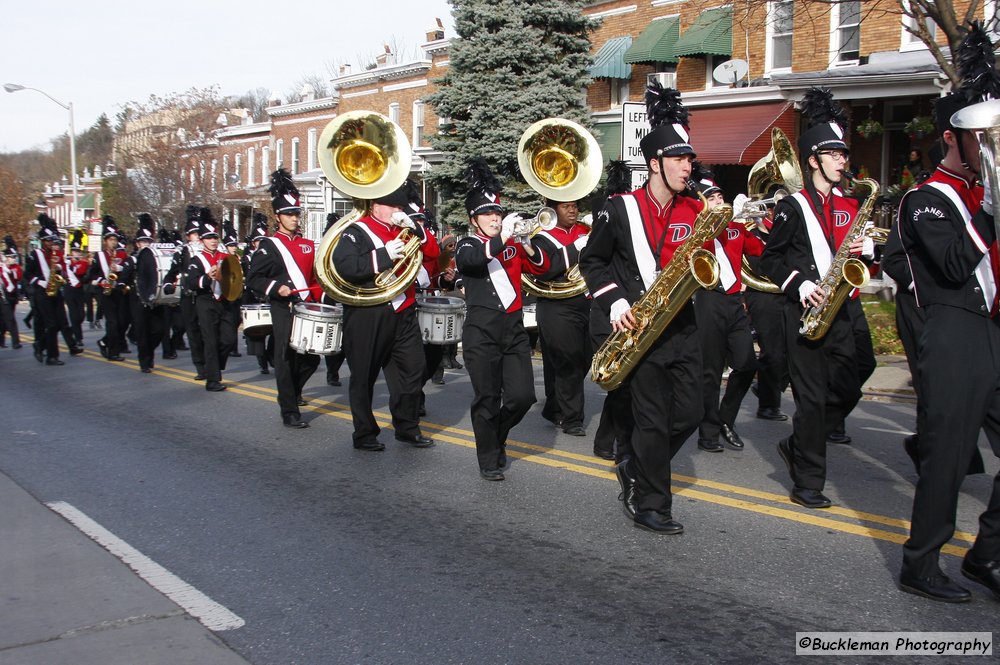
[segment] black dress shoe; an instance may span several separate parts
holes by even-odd
[[[627,516],[634,519],[637,511],[637,501],[635,491],[636,478],[631,472],[631,461],[627,459],[616,465],[615,472],[621,488],[621,492],[618,499],[622,501],[624,511]]]
[[[18,343],[14,344],[13,343],[11,348],[15,350],[22,348],[22,344]]]
[[[776,408],[769,407],[758,409],[756,416],[759,419],[775,421],[784,421],[788,420],[788,416]]]
[[[722,437],[728,445],[735,449],[740,450],[744,450],[744,443],[739,435],[727,425],[723,424],[720,428],[720,433]]]
[[[205,376],[203,372],[198,372],[194,378],[197,381],[205,380]]]
[[[480,469],[480,474],[483,479],[490,481],[502,481],[506,478],[500,468],[495,469]]]
[[[654,510],[637,511],[634,518],[634,522],[636,526],[654,532],[669,535],[675,535],[683,532],[683,526],[669,515],[662,514]]]
[[[171,353],[169,354],[165,354],[161,357],[165,360],[169,360],[176,359],[178,357],[176,353]]]
[[[179,351],[189,351],[190,349],[191,348],[185,345],[177,345],[176,344],[175,349]]]
[[[699,449],[708,452],[719,453],[724,451],[724,446],[718,441],[699,439],[698,444]]]
[[[75,346],[71,348],[69,352],[71,356],[76,356],[82,354],[86,349],[82,346]]]
[[[34,352],[34,356],[36,360],[40,363],[44,363],[45,359],[44,355],[41,351],[36,349]]]
[[[45,362],[46,365],[55,366],[60,366],[65,365],[64,361],[63,361],[58,358],[48,358]]]
[[[790,494],[790,500],[799,505],[812,509],[820,509],[832,506],[832,501],[818,490],[795,487]]]
[[[220,392],[226,390],[226,386],[219,382],[215,381],[211,381],[206,384],[206,390],[212,392]]]
[[[581,437],[586,435],[585,429],[579,425],[575,425],[577,426],[564,427],[563,432],[568,435],[577,436]]]
[[[283,426],[291,428],[302,429],[310,427],[308,423],[302,420],[299,415],[292,415],[288,416],[283,416],[282,418]]]
[[[827,443],[846,445],[852,443],[852,438],[841,431],[834,431],[827,435]]]
[[[242,355],[239,351],[235,350],[234,350],[230,352],[229,356],[232,357],[242,357]]]
[[[340,387],[342,384],[340,380],[338,375],[334,374],[329,374],[328,372],[327,377],[327,385],[335,387]]]
[[[371,440],[373,441],[355,442],[354,446],[355,449],[367,451],[383,451],[385,448],[384,444],[377,440]]]
[[[145,368],[141,368],[141,372],[144,373],[152,373],[152,369],[147,367],[143,367]]]
[[[557,426],[561,426],[561,419],[543,410],[541,416],[547,420]]]
[[[97,343],[100,353],[104,358],[108,358],[109,354],[108,349],[106,343],[102,340],[98,340]]]
[[[934,600],[952,603],[968,602],[971,598],[971,593],[966,589],[955,583],[939,571],[929,577],[923,578],[911,576],[904,572],[899,575],[899,588],[903,591]]]
[[[421,448],[426,448],[434,445],[434,440],[421,434],[411,435],[403,435],[397,434],[395,437],[397,441],[407,443],[414,447]]]
[[[297,400],[297,405],[299,406],[303,406],[307,404],[307,401],[300,397]]]
[[[269,368],[265,367],[261,367],[260,370],[260,374],[261,374],[265,375],[270,374]]]
[[[123,362],[124,358],[120,355],[114,355],[107,358],[110,361],[119,362]]]
[[[615,460],[615,455],[613,450],[608,450],[595,447],[593,450],[593,454],[597,457],[606,460]]]
[[[995,560],[984,563],[979,562],[970,551],[965,554],[961,568],[962,575],[985,586],[993,592],[997,599],[1000,599],[1000,560]]]

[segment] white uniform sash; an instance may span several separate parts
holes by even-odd
[[[974,270],[974,274],[981,288],[982,294],[988,311],[991,311],[995,300],[997,289],[993,273],[989,247],[986,252]],[[946,197],[962,217],[967,231],[974,239],[979,237],[971,223],[972,215],[954,189],[946,184],[935,182],[930,182],[925,184]]]
[[[621,196],[627,215],[633,251],[639,272],[644,284],[645,290],[649,289],[659,270],[646,235],[642,217],[635,196],[630,194]]]
[[[212,285],[211,290],[216,300],[220,300],[222,295],[221,283],[215,280],[212,280]],[[211,272],[212,265],[204,255],[205,254],[199,252],[196,256],[202,262],[206,276]]]
[[[719,275],[721,285],[726,293],[737,282],[734,270],[729,258],[719,239],[714,239],[714,252],[718,262],[720,274]]]
[[[833,255],[829,245],[827,237],[819,220],[816,216],[812,206],[807,197],[800,191],[791,196],[798,204],[807,232],[817,270],[821,279],[827,274],[832,263]]]
[[[368,236],[372,242],[376,250],[385,246],[385,244],[366,224],[354,223],[353,225],[363,230]],[[391,302],[394,311],[398,311],[406,301],[407,289],[395,297]],[[373,253],[373,270],[378,274],[377,266],[375,264],[374,251]]]
[[[286,269],[286,271],[296,290],[306,289],[308,285],[303,274],[286,246],[280,240],[273,238],[269,238],[281,257]]]
[[[98,253],[98,259],[100,266],[105,278],[109,280],[112,271],[108,261],[106,253],[103,250]]]

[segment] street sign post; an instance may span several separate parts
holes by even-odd
[[[639,188],[646,179],[648,170],[640,149],[640,141],[650,130],[647,117],[645,104],[636,102],[623,102],[622,107],[622,159],[628,163],[632,172],[632,183],[633,189]]]

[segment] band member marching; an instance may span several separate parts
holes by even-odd
[[[105,318],[105,335],[97,343],[102,355],[110,361],[123,361],[121,354],[125,348],[125,330],[128,320],[126,309],[128,305],[126,295],[131,289],[134,277],[134,264],[131,259],[119,246],[121,235],[112,217],[105,215],[102,220],[102,248],[96,255],[87,274],[86,281],[99,287],[99,302]]]
[[[695,221],[703,207],[698,200],[684,195],[695,155],[686,126],[688,115],[678,92],[655,83],[647,88],[646,100],[651,130],[639,143],[650,173],[648,182],[642,189],[611,199],[600,212],[579,263],[591,293],[605,313],[615,331],[632,329],[637,325],[631,307],[653,282],[658,272],[670,262],[677,248],[695,233]],[[700,423],[703,409],[702,389],[702,362],[693,306],[683,303],[673,320],[636,365],[619,390],[629,390],[633,424],[631,439],[623,443],[616,471],[621,484],[624,510],[638,527],[664,534],[680,534],[684,528],[672,516],[671,460]]]
[[[42,212],[37,219],[40,225],[38,236],[42,247],[27,254],[25,259],[24,280],[33,289],[31,297],[34,304],[36,339],[34,346],[36,359],[49,365],[64,365],[59,357],[58,336],[61,331],[71,355],[77,355],[84,350],[74,338],[67,319],[62,289],[68,271],[63,250],[63,241],[53,220]]]
[[[11,339],[11,348],[20,350],[21,346],[18,326],[16,319],[16,306],[20,297],[20,286],[22,279],[22,270],[18,260],[19,256],[15,240],[12,236],[8,235],[4,238],[5,246],[4,253],[0,260],[0,347],[5,346],[4,334],[9,334]]]
[[[901,590],[943,602],[964,602],[972,599],[969,591],[951,580],[940,568],[940,552],[954,534],[959,491],[977,449],[980,430],[984,430],[995,455],[1000,456],[1000,321],[998,303],[1000,256],[996,242],[997,173],[986,168],[996,159],[979,151],[996,151],[996,144],[984,138],[980,145],[974,130],[995,123],[1000,87],[990,35],[975,21],[955,53],[955,62],[962,81],[961,88],[935,102],[936,127],[946,148],[944,159],[926,182],[906,194],[898,210],[899,235],[912,272],[914,294],[926,317],[918,345],[918,390],[921,406],[917,416],[919,475],[914,497],[909,539],[905,542],[899,582]],[[1000,596],[1000,477],[997,473],[986,509],[979,517],[979,533],[960,566],[962,574]],[[987,98],[992,109],[967,108]]]
[[[462,335],[463,357],[474,391],[471,413],[480,475],[488,481],[504,481],[503,470],[507,463],[506,440],[511,429],[518,424],[536,400],[530,348],[521,310],[521,275],[524,270],[539,276],[549,268],[549,258],[535,246],[527,234],[515,237],[516,224],[525,222],[516,212],[503,217],[499,194],[502,187],[484,160],[476,158],[465,173],[471,188],[464,201],[473,234],[459,241],[456,248],[456,266],[465,286],[467,311]]]
[[[222,286],[220,282],[220,267],[227,254],[218,249],[220,241],[219,227],[208,208],[202,208],[200,216],[199,238],[203,246],[201,251],[192,255],[184,277],[184,287],[192,294],[199,328],[204,347],[204,375],[206,391],[219,392],[227,388],[221,383],[222,373],[226,366],[229,354],[236,343],[235,330],[222,322],[225,316],[222,298]]]
[[[223,316],[222,325],[227,326],[231,329],[231,335],[236,341],[241,321],[241,298],[230,300],[223,300]],[[243,262],[238,252],[239,246],[239,239],[236,229],[227,221],[223,227],[223,235],[222,244],[226,254],[240,258],[240,266],[242,275],[245,281],[246,270],[243,270]],[[230,352],[230,357],[241,357],[238,343],[234,343]]]
[[[85,279],[92,257],[84,252],[83,244],[84,234],[82,230],[78,229],[71,232],[69,240],[69,246],[70,256],[67,261],[66,283],[63,288],[63,292],[66,303],[70,327],[76,340],[82,345],[83,335],[82,323],[85,317],[85,306],[87,297]]]
[[[713,290],[701,290],[695,295],[694,302],[704,366],[703,383],[705,413],[699,428],[698,447],[709,452],[721,452],[725,449],[719,441],[719,435],[733,449],[742,450],[745,444],[735,430],[734,423],[743,399],[749,389],[756,371],[756,360],[749,323],[743,301],[741,267],[743,254],[759,256],[764,248],[763,242],[739,221],[733,220],[714,242],[713,250],[718,261],[720,276],[719,285]],[[693,185],[706,197],[711,208],[723,203],[723,192],[709,173],[695,173]],[[719,398],[722,375],[727,364],[732,368],[721,403]]]
[[[326,355],[324,359],[326,370],[326,384],[333,387],[339,387],[343,384],[340,379],[340,371],[345,359],[345,354],[342,347],[337,353]],[[324,230],[324,235],[341,217],[336,213],[328,213],[326,217],[326,224]]]
[[[246,281],[247,286],[254,294],[270,303],[274,343],[273,361],[278,395],[277,399],[283,424],[290,428],[306,428],[310,425],[301,418],[302,390],[318,366],[321,358],[317,355],[297,352],[290,344],[294,303],[302,301],[315,301],[321,292],[314,275],[314,244],[298,234],[301,211],[299,193],[286,169],[280,169],[271,174],[270,194],[272,198],[272,208],[277,221],[277,229],[273,236],[260,238],[260,243],[252,258]]]
[[[185,216],[185,235],[187,242],[175,255],[170,267],[163,281],[165,293],[172,294],[175,288],[181,288],[180,316],[187,334],[191,358],[196,370],[196,380],[205,380],[205,352],[193,294],[187,291],[184,282],[185,273],[193,257],[203,249],[199,236],[202,213],[209,210],[188,204]]]
[[[246,335],[244,330],[246,342],[247,354],[256,357],[261,374],[270,374],[269,366],[273,364],[274,343],[272,334],[257,336]],[[246,239],[247,248],[241,260],[241,267],[245,277],[249,275],[252,258],[259,248],[260,241],[267,237],[268,233],[267,217],[263,213],[255,212],[253,216],[253,226],[250,233]],[[267,298],[259,298],[248,285],[243,292],[242,301],[244,305],[254,305],[266,302]]]
[[[833,260],[847,238],[853,235],[847,251],[871,259],[875,251],[871,239],[855,232],[858,200],[844,197],[838,187],[844,180],[849,151],[844,139],[846,116],[827,89],[813,88],[806,93],[802,111],[813,125],[799,137],[798,145],[805,181],[805,189],[778,202],[775,209],[774,224],[760,263],[763,273],[786,293],[784,315],[790,375],[796,407],[792,435],[778,443],[778,452],[788,468],[793,484],[789,499],[808,508],[826,508],[833,504],[825,494],[827,437],[860,400],[861,393],[852,320],[847,307],[842,307],[830,323],[829,331],[818,340],[810,340],[799,333],[804,308],[823,305],[830,296],[821,284],[827,280]]]
[[[152,373],[156,348],[166,336],[165,306],[144,301],[138,287],[128,293],[128,301],[131,312],[139,364],[142,373]],[[154,219],[147,213],[141,213],[138,217],[138,229],[134,240],[136,249],[133,259],[137,267],[137,286],[141,277],[148,277],[154,286],[160,275],[155,269],[156,263],[150,247],[156,237]],[[141,257],[144,252],[149,254],[148,260],[150,275],[141,275],[142,266]]]
[[[432,447],[434,440],[421,434],[419,426],[419,400],[425,364],[415,305],[415,285],[411,284],[390,302],[367,306],[344,304],[343,345],[350,374],[349,397],[354,425],[353,446],[360,450],[379,451],[385,447],[377,438],[380,430],[372,412],[373,389],[379,373],[384,370],[389,393],[389,405],[396,439],[416,447]],[[410,184],[405,182],[394,191],[372,201],[370,212],[345,228],[333,253],[333,259],[342,278],[357,286],[373,288],[377,275],[396,266],[396,261],[404,257],[404,241],[399,237],[406,227],[420,242],[420,250],[426,256],[436,256],[439,249],[435,240],[425,232],[423,225],[410,219],[403,210],[408,206]]]

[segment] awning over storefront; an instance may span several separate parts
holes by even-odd
[[[690,127],[691,143],[697,153],[698,160],[705,164],[729,164],[752,165],[771,150],[770,129],[775,126],[781,128],[791,140],[795,141],[797,120],[792,103],[784,102],[734,106],[690,109]]]
[[[95,209],[95,198],[94,193],[87,193],[82,196],[78,199],[77,206],[78,210]]]
[[[673,56],[678,57],[696,55],[732,55],[732,7],[728,6],[709,10],[702,12],[690,27],[677,40],[673,50]]]
[[[674,54],[674,47],[679,37],[679,18],[671,17],[652,21],[633,43],[624,55],[623,62],[632,64],[639,63],[651,63],[658,62],[677,63],[678,61]]]
[[[625,79],[631,79],[631,65],[625,63],[623,56],[632,44],[632,36],[627,36],[609,39],[595,54],[593,64],[590,69],[590,76],[594,78]]]

